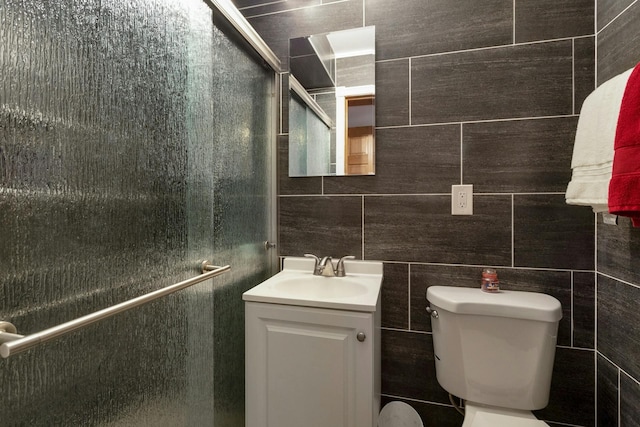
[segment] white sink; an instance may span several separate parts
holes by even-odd
[[[347,310],[371,312],[375,311],[379,299],[383,273],[382,263],[374,261],[355,261],[345,260],[346,277],[333,277],[313,276],[315,260],[308,258],[289,257],[284,260],[282,271],[243,294],[243,300],[249,301]]]

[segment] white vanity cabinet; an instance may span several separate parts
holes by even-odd
[[[380,403],[380,312],[378,299],[377,303],[378,309],[372,312],[349,311],[332,309],[245,301],[246,372],[246,427],[376,427]]]

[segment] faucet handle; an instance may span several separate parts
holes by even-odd
[[[314,269],[314,275],[317,272],[320,260],[316,255],[307,253],[308,254],[304,254],[304,257],[311,258],[312,258],[315,260]]]
[[[347,259],[355,259],[356,257],[352,255],[346,255],[348,256],[343,256],[339,261],[337,265],[336,274],[337,277],[344,277],[346,274],[344,267],[344,261]]]

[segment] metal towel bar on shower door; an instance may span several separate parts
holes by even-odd
[[[205,261],[201,265],[203,274],[126,301],[67,322],[27,336],[18,335],[14,326],[8,322],[0,322],[0,355],[4,358],[23,352],[37,345],[61,336],[117,314],[142,305],[175,292],[186,288],[224,273],[230,270],[230,266],[214,266]]]

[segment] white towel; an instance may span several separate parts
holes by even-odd
[[[612,166],[614,151],[614,144],[617,122],[623,95],[626,84],[633,69],[631,69],[607,81],[601,85],[585,99],[580,114],[577,127],[572,160],[572,178],[568,185],[565,198],[567,204],[591,206],[595,212],[608,212],[608,188],[612,173]]]

